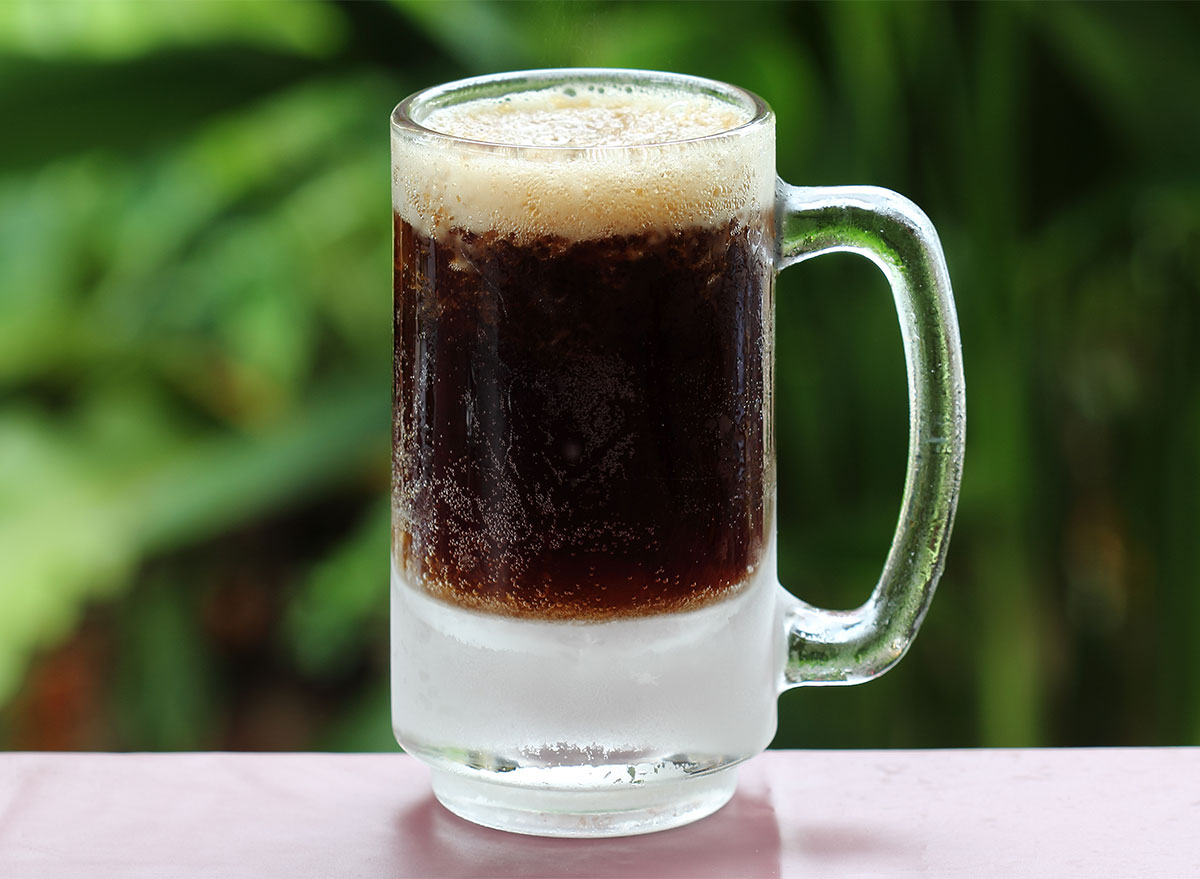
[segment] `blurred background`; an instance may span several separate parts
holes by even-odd
[[[387,114],[404,95],[440,81],[506,69],[582,64],[670,69],[732,81],[762,94],[779,114],[779,173],[794,184],[874,183],[901,191],[923,206],[941,232],[958,300],[968,387],[968,452],[958,521],[943,582],[916,646],[896,671],[864,688],[792,691],[782,699],[778,747],[912,747],[1200,744],[1200,52],[1200,4],[373,3],[23,2],[0,7],[0,429],[0,747],[30,749],[394,749],[387,709],[387,602],[391,235]],[[887,284],[867,261],[838,254],[788,270],[778,283],[781,578],[814,604],[857,606],[878,577],[899,505],[908,424],[902,353]]]

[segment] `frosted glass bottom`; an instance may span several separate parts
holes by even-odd
[[[433,771],[433,791],[438,800],[455,815],[484,826],[516,833],[554,837],[585,838],[637,835],[681,826],[714,813],[729,801],[736,787],[736,767],[709,774],[641,785],[621,784],[611,791],[582,786],[578,789],[512,786],[448,771]]]
[[[556,836],[617,836],[675,827],[712,813],[731,797],[736,781],[735,764],[764,750],[775,733],[777,695],[785,648],[776,608],[786,596],[775,583],[773,566],[765,566],[736,596],[698,610],[597,623],[555,622],[503,618],[450,606],[424,594],[392,570],[392,699],[394,732],[401,747],[433,768],[435,794],[452,812],[480,824],[521,833]]]

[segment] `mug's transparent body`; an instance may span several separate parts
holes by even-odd
[[[727,801],[735,787],[734,764],[766,748],[775,733],[777,681],[782,659],[783,637],[774,638],[778,587],[765,567],[755,582],[734,598],[696,611],[597,623],[551,622],[485,618],[426,597],[394,573],[392,587],[394,727],[400,744],[434,768],[434,791],[450,809],[481,824],[529,832],[562,835],[606,835],[666,828],[709,813]]]
[[[777,694],[790,683],[864,681],[897,660],[918,626],[940,569],[961,463],[961,386],[952,308],[942,370],[950,386],[922,397],[925,377],[913,389],[915,445],[926,425],[953,454],[933,471],[912,453],[903,516],[930,553],[893,556],[872,600],[856,613],[832,614],[801,604],[778,585],[775,574],[775,467],[772,425],[773,277],[782,264],[830,249],[857,249],[885,263],[898,298],[933,290],[927,323],[945,338],[949,289],[939,255],[902,211],[890,220],[873,190],[863,197],[885,240],[863,243],[845,232],[820,240],[839,220],[819,214],[825,203],[776,184],[773,115],[757,97],[728,85],[676,75],[623,71],[550,71],[485,78],[430,90],[405,101],[393,115],[393,198],[396,223],[392,601],[393,724],[401,746],[433,767],[435,793],[448,808],[478,823],[523,832],[570,836],[627,834],[675,826],[718,809],[734,792],[736,764],[766,747],[775,733]],[[736,123],[705,137],[599,148],[502,146],[437,133],[421,124],[438,109],[540,90],[604,103],[604,91],[705,99],[727,109]]]

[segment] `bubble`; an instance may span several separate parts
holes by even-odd
[[[456,227],[478,232],[507,229],[519,237],[552,234],[575,240],[693,225],[710,225],[767,211],[774,202],[774,128],[770,120],[734,137],[704,140],[695,139],[736,128],[749,121],[749,111],[709,96],[627,88],[623,89],[527,92],[498,99],[479,99],[436,109],[423,122],[424,127],[472,140],[519,145],[587,149],[587,153],[530,157],[503,151],[450,147],[444,142],[398,133],[393,135],[393,203],[397,212],[423,235],[441,235]],[[611,146],[638,147],[630,150],[595,149]]]

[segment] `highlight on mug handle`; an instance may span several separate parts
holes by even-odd
[[[910,200],[886,189],[865,186],[797,187],[778,181],[777,270],[828,252],[853,252],[867,257],[883,271],[891,286],[899,320],[907,368],[910,414],[909,446],[906,479],[898,525],[880,578],[870,598],[855,611],[829,611],[787,596],[783,608],[787,657],[779,689],[805,685],[851,685],[871,680],[891,668],[905,653],[926,614],[943,567],[956,507],[964,453],[965,429],[965,394],[959,330],[949,277],[938,236],[927,216]]]

